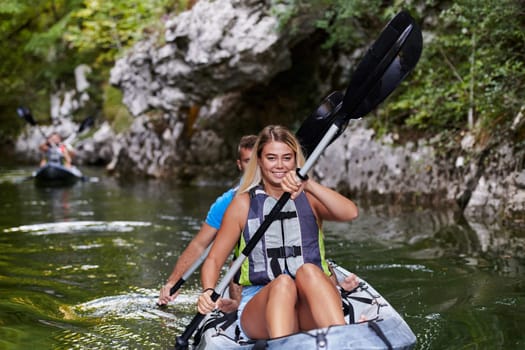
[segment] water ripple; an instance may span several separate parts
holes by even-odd
[[[28,232],[34,235],[64,234],[69,233],[92,231],[103,232],[109,231],[116,232],[128,232],[132,231],[137,227],[143,227],[152,226],[151,222],[131,221],[73,221],[71,222],[43,223],[41,224],[25,225],[4,229],[4,232],[8,233],[15,232]]]
[[[413,272],[417,271],[422,272],[427,272],[431,273],[435,271],[423,265],[417,264],[379,264],[375,265],[371,265],[360,267],[365,270],[375,271],[379,271],[389,269],[405,269]]]
[[[145,319],[156,318],[171,319],[175,320],[176,317],[166,309],[160,309],[157,305],[158,291],[154,290],[144,290],[139,293],[131,293],[120,295],[103,297],[83,303],[74,308],[76,312],[86,317],[106,317],[130,319]],[[182,293],[170,306],[180,305],[184,307],[190,305],[195,305],[197,298],[196,294],[187,295]]]

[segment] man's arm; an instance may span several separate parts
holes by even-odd
[[[198,233],[179,257],[175,266],[165,285],[161,289],[158,304],[163,305],[175,299],[179,292],[177,292],[172,296],[170,296],[170,290],[194,262],[201,256],[212,241],[214,240],[217,231],[218,230],[204,222]]]
[[[207,215],[205,222],[198,233],[179,257],[174,269],[167,282],[161,289],[158,304],[163,305],[175,299],[178,294],[176,292],[172,298],[169,294],[170,290],[194,262],[200,257],[215,238],[217,231],[221,224],[224,213],[234,197],[235,191],[230,189],[217,198],[211,207]]]

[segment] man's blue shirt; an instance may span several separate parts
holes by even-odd
[[[216,200],[210,208],[205,221],[208,225],[218,230],[222,222],[223,217],[227,208],[232,201],[234,197],[236,192],[236,188],[232,188],[224,193],[219,197]]]

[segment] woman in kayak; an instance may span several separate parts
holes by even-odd
[[[324,245],[321,230],[323,220],[348,221],[358,217],[357,206],[349,199],[311,179],[299,180],[295,168],[303,166],[304,158],[297,140],[290,131],[280,126],[268,126],[260,133],[251,158],[237,194],[227,211],[213,247],[203,266],[201,275],[204,291],[198,299],[198,311],[204,314],[214,309],[216,305],[210,297],[222,267],[233,248],[242,250],[283,192],[291,192],[291,197],[243,265],[237,278],[243,289],[239,315],[241,329],[250,339],[265,339],[281,337],[305,330],[345,324],[339,292],[332,279],[324,255]]]
[[[39,148],[42,153],[43,151],[44,156],[40,164],[41,167],[50,162],[58,163],[66,167],[71,167],[72,161],[72,151],[67,145],[63,143],[61,137],[57,132],[53,132],[48,138],[45,143],[41,144]]]

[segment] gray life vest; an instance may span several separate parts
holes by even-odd
[[[243,263],[237,278],[237,282],[242,285],[265,285],[282,273],[286,273],[294,277],[298,268],[305,263],[312,263],[320,267],[326,274],[331,275],[325,259],[323,236],[311,207],[305,194],[301,193],[294,201],[290,200],[286,203],[281,212],[269,227],[263,237],[255,247],[247,259]],[[276,199],[267,195],[259,185],[250,191],[250,207],[246,223],[237,248],[241,252],[276,203]]]
[[[65,146],[63,145],[54,145],[49,147],[48,151],[46,153],[46,158],[47,162],[54,164],[58,164],[63,165],[65,162],[64,151],[65,153]]]

